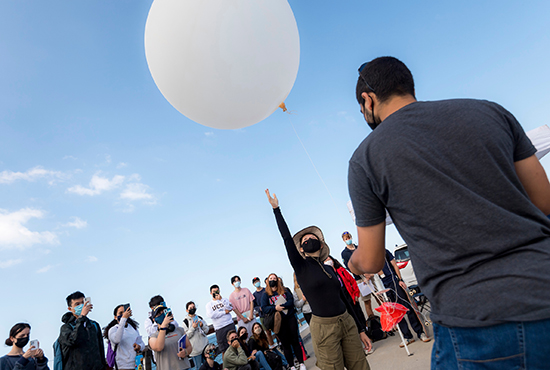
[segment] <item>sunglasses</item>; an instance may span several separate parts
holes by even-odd
[[[375,93],[375,91],[366,80],[365,78],[362,74],[362,72],[368,63],[369,62],[365,62],[359,67],[358,71],[359,75],[362,79],[368,88],[374,93]]]

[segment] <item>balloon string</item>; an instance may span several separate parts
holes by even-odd
[[[311,163],[319,178],[323,184],[329,195],[340,217],[344,225],[345,223],[344,219],[330,191],[314,163],[312,159],[303,142],[298,134],[292,121],[290,117],[290,114],[287,114],[288,119],[297,137],[303,148]]]

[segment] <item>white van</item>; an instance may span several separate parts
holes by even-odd
[[[410,258],[407,244],[403,244],[396,247],[394,251],[394,255],[396,263],[400,270],[401,275],[403,280],[407,286],[417,285],[417,281]]]

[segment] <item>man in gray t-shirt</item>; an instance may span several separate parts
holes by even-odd
[[[550,318],[550,226],[550,184],[542,167],[534,154],[536,150],[513,115],[497,104],[485,101],[467,99],[427,102],[416,101],[412,75],[406,66],[395,58],[383,56],[361,66],[357,87],[357,98],[367,123],[374,131],[358,146],[349,163],[349,190],[356,217],[359,244],[349,263],[350,269],[356,273],[377,273],[384,265],[385,209],[389,212],[399,232],[408,245],[419,283],[431,303],[437,349],[445,345],[437,342],[438,333],[446,333],[443,328],[485,328],[506,323],[536,322]],[[465,340],[462,344],[475,354],[489,344]],[[460,344],[453,342],[450,352],[456,357],[456,350]],[[484,361],[493,358],[501,358],[501,354],[472,360]],[[443,337],[457,340],[454,332]],[[482,332],[474,338],[485,338]],[[438,362],[444,355],[437,353]]]

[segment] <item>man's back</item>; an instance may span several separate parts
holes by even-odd
[[[435,102],[417,102],[407,105],[391,115],[361,144],[350,161],[349,186],[359,228],[383,223],[387,207],[398,230],[408,244],[420,285],[432,301],[434,321],[450,326],[479,326],[514,320],[533,320],[550,316],[550,296],[527,294],[531,291],[544,291],[550,282],[550,221],[530,201],[515,172],[514,163],[533,155],[535,150],[512,115],[496,104],[484,101],[468,100],[451,100]]]

